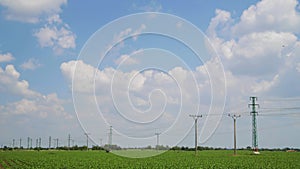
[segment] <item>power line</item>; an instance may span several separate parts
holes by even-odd
[[[290,112],[291,113],[263,113],[258,116],[291,116],[295,117],[296,116],[300,116],[300,112],[292,112],[294,113]]]
[[[263,111],[265,110],[269,111],[268,110],[270,111],[277,110],[281,111],[284,110],[300,110],[300,107],[279,107],[275,108],[261,108],[259,109]]]
[[[292,97],[288,98],[269,98],[261,99],[262,102],[272,102],[270,101],[275,102],[273,101],[277,102],[276,101],[280,102],[285,101],[290,101],[288,102],[293,101],[300,101],[300,98],[298,97],[299,98],[295,97]]]

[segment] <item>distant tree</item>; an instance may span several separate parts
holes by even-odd
[[[173,147],[172,146],[171,150],[180,150],[181,148],[177,146]]]
[[[100,146],[94,146],[93,145],[92,150],[104,150],[104,148]]]
[[[107,150],[121,150],[121,147],[117,145],[110,145],[106,144],[106,146],[105,144],[103,148]]]

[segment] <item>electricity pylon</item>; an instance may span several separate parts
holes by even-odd
[[[258,149],[258,143],[257,126],[257,121],[256,117],[258,113],[256,110],[256,107],[259,107],[259,104],[256,104],[257,98],[258,97],[250,97],[250,99],[252,102],[247,106],[251,107],[251,111],[250,113],[252,117],[252,147],[255,154],[259,154]]]

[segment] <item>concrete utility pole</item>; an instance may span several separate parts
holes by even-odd
[[[159,135],[162,133],[155,133],[156,137],[157,135],[157,140],[156,149],[160,148],[159,147]]]
[[[30,137],[27,137],[27,149],[31,148],[30,147]]]
[[[58,147],[58,143],[59,139],[57,138],[52,140],[56,141],[56,150]]]
[[[51,149],[51,140],[52,142],[51,136],[49,136],[49,149]]]
[[[87,138],[86,142],[87,146],[87,151],[88,149],[88,145],[89,137],[90,133],[83,133],[85,134]]]
[[[197,155],[198,140],[197,139],[198,136],[197,135],[198,131],[197,126],[198,118],[201,118],[203,116],[201,115],[188,115],[194,119],[195,133],[195,155]]]
[[[256,104],[257,98],[258,97],[250,97],[250,100],[253,102],[247,106],[251,107],[252,111],[250,113],[252,117],[252,147],[255,154],[259,154],[258,149],[258,143],[257,126],[257,121],[256,117],[258,113],[256,110],[256,107],[259,107],[259,104]]]
[[[104,139],[100,138],[100,147],[102,147],[102,140]]]
[[[39,138],[39,148],[41,148],[41,138]]]
[[[236,155],[236,119],[242,116],[234,114],[233,115],[229,114],[228,115],[230,118],[231,116],[234,121],[234,155]]]
[[[13,139],[12,149],[13,148],[14,150],[15,144],[15,139]]]
[[[21,150],[22,144],[22,139],[20,137],[19,142],[19,147]]]

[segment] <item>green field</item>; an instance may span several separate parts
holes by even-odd
[[[259,155],[251,155],[251,151],[239,151],[237,156],[232,156],[232,151],[226,150],[209,150],[207,151],[199,151],[196,157],[192,151],[169,151],[157,156],[155,156],[148,158],[127,158],[103,151],[26,151],[4,151],[0,152],[0,168],[217,168],[215,169],[224,168],[272,168],[282,168],[286,169],[291,168],[295,169],[300,167],[300,152],[278,152],[264,151]]]

